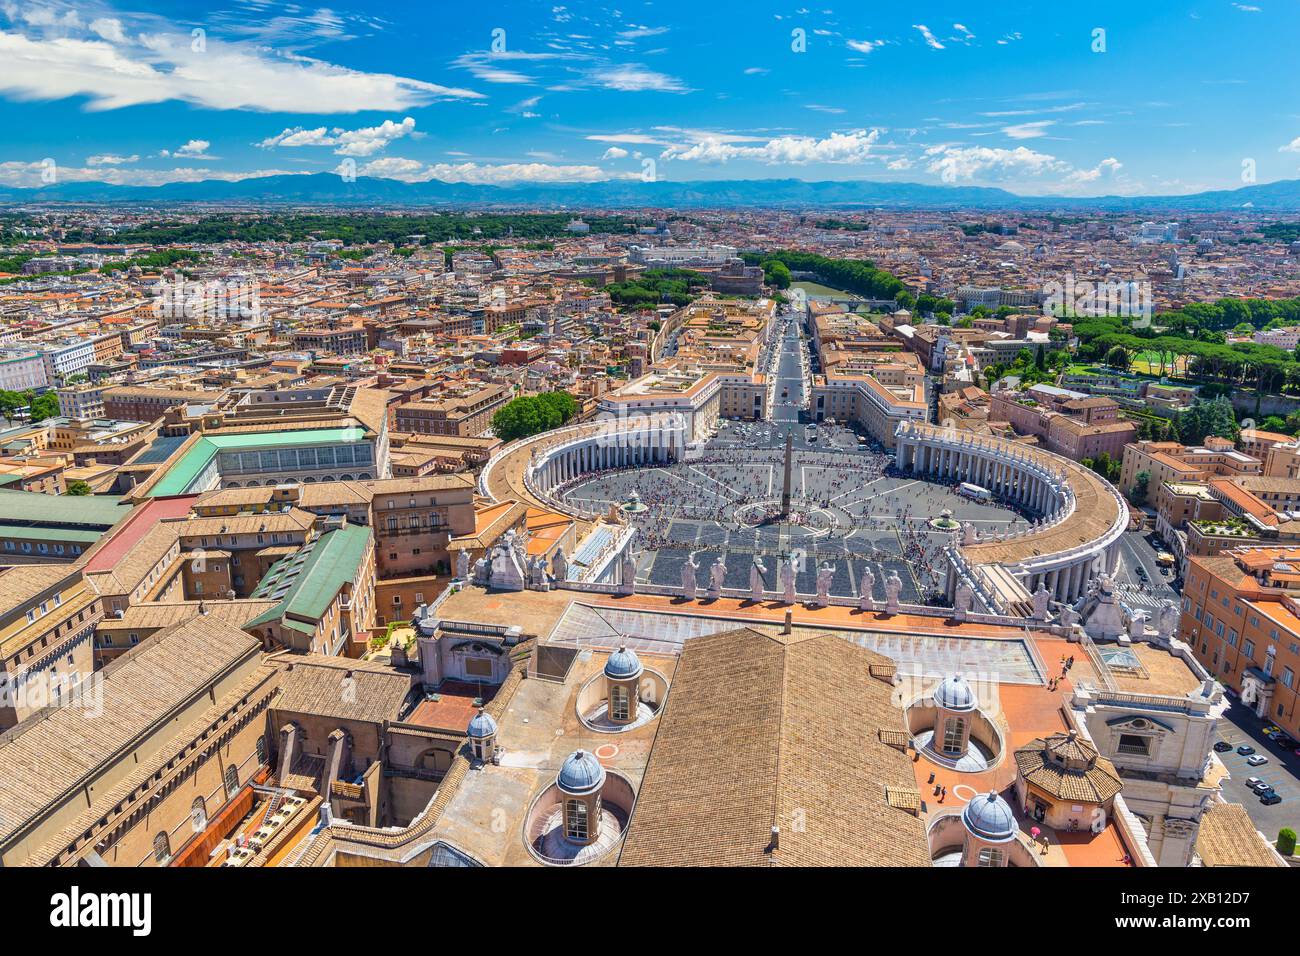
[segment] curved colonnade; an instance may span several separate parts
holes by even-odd
[[[1096,574],[1113,572],[1118,557],[1119,541],[1128,524],[1128,507],[1113,486],[1079,464],[1046,451],[1021,444],[910,421],[901,425],[896,434],[897,467],[902,471],[926,477],[973,483],[1042,516],[1040,521],[1025,531],[983,537],[948,549],[951,568],[948,587],[950,599],[959,580],[965,580],[991,608],[1004,612],[1016,596],[1008,593],[1005,585],[1011,577],[1029,594],[1043,587],[1057,602],[1072,603],[1086,592],[1090,581]]]
[[[1072,603],[1085,593],[1094,575],[1112,571],[1118,558],[1118,543],[1128,521],[1127,507],[1113,487],[1075,462],[1031,446],[907,421],[896,431],[898,470],[920,477],[971,482],[1040,516],[1036,524],[1020,532],[969,537],[949,547],[948,593],[952,600],[959,581],[965,581],[988,609],[1000,613],[1024,613],[1030,596],[1042,586],[1057,602]],[[666,464],[680,460],[686,445],[686,430],[667,416],[662,422],[644,418],[632,423],[604,420],[572,425],[513,443],[485,467],[479,477],[480,492],[496,501],[512,498],[590,522],[602,516],[561,500],[554,492],[569,481],[607,469]]]

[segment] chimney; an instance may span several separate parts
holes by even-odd
[[[788,608],[785,612],[783,628],[782,634],[789,635],[792,631],[792,610]]]

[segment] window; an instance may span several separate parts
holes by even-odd
[[[944,753],[959,755],[963,752],[963,748],[965,736],[965,719],[960,717],[950,717],[945,721],[942,749]]]
[[[586,803],[581,800],[567,800],[565,807],[565,820],[566,836],[571,840],[585,842],[588,838],[588,811]]]
[[[190,815],[193,831],[197,833],[203,831],[207,825],[207,820],[205,802],[203,796],[197,796],[192,803]]]
[[[1243,651],[1245,655],[1252,658],[1254,657],[1255,649],[1253,642],[1249,640],[1245,640],[1243,643]]]
[[[1146,757],[1150,752],[1150,738],[1138,735],[1126,734],[1121,734],[1117,749],[1121,753]]]
[[[1290,688],[1293,686],[1294,678],[1294,673],[1290,667],[1284,667],[1280,680],[1283,686]]]
[[[224,775],[224,781],[228,796],[232,796],[239,786],[238,773],[237,769],[233,766],[228,766]]]
[[[1228,629],[1228,644],[1233,647],[1237,646],[1238,638],[1238,632],[1234,629]]]
[[[628,720],[630,716],[630,696],[626,685],[616,685],[612,688],[610,712],[613,720]]]
[[[977,858],[977,867],[999,867],[1003,865],[1004,855],[1002,850],[992,847],[985,847],[980,849]]]
[[[171,851],[169,838],[167,832],[160,832],[155,836],[153,841],[154,859],[160,865],[164,865],[171,859]]]

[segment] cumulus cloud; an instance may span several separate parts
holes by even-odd
[[[359,157],[369,156],[387,147],[389,143],[414,133],[416,124],[414,119],[408,116],[396,123],[387,119],[380,125],[352,130],[336,127],[328,130],[324,127],[306,129],[301,127],[287,128],[280,133],[263,140],[257,144],[262,148],[285,147],[333,147],[336,155]]]
[[[978,176],[993,179],[1004,178],[1009,175],[1024,175],[1037,176],[1049,172],[1066,172],[1070,166],[1053,156],[1035,151],[1023,146],[1012,149],[984,147],[963,147],[940,145],[925,150],[928,171],[937,174],[945,181],[969,180]]]
[[[407,182],[423,182],[431,180],[478,185],[508,185],[524,183],[581,183],[600,182],[618,178],[634,178],[636,173],[611,173],[595,165],[560,165],[544,163],[520,163],[482,164],[474,162],[425,164],[414,160],[385,156],[356,168],[356,175],[395,179]],[[347,171],[341,164],[337,171],[341,173]]]
[[[1103,160],[1091,169],[1083,170],[1075,170],[1066,177],[1067,182],[1076,183],[1083,183],[1096,181],[1104,175],[1113,176],[1122,168],[1122,164],[1114,156]]]
[[[93,167],[56,166],[54,184],[76,182],[101,182],[113,185],[136,186],[156,186],[176,182],[197,182],[211,180],[234,182],[277,175],[300,175],[299,171],[264,169],[233,172],[199,167],[178,167],[163,169],[132,169]],[[38,188],[49,184],[43,176],[48,170],[42,162],[0,161],[0,185],[22,188]]]
[[[195,54],[190,34],[145,33],[129,41],[119,22],[100,18],[90,32],[82,28],[80,37],[63,32],[55,37],[0,29],[0,59],[6,66],[0,73],[0,92],[17,98],[40,101],[84,95],[89,110],[109,110],[144,104],[178,101],[209,108],[300,113],[350,113],[365,110],[397,110],[441,100],[482,98],[482,94],[384,73],[369,73],[245,43],[228,43],[208,37],[202,54]]]
[[[625,158],[630,154],[627,150],[617,146],[610,146],[602,156],[602,160],[619,159]]]
[[[98,155],[93,155],[87,158],[86,162],[88,166],[113,166],[138,162],[140,157],[134,154],[129,156],[124,156],[116,154],[102,154]]]
[[[730,142],[722,137],[706,137],[697,142],[670,146],[661,154],[661,158],[716,163],[724,163],[734,159],[754,161],[769,165],[804,165],[816,163],[833,163],[837,164],[860,163],[866,159],[880,135],[879,130],[873,129],[831,134],[821,139],[809,136],[781,136],[759,144]]]
[[[1279,148],[1279,152],[1293,152],[1300,153],[1300,136],[1298,136],[1289,143]]]

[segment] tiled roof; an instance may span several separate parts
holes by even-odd
[[[1014,752],[1018,772],[1027,782],[1058,799],[1076,802],[1100,804],[1109,800],[1121,791],[1123,785],[1113,764],[1080,738],[1057,734],[1047,738],[1036,738]],[[1056,762],[1054,756],[1059,756],[1070,762],[1090,764],[1076,769]]]
[[[280,682],[281,694],[272,707],[278,712],[311,714],[336,719],[345,719],[381,723],[386,720],[395,720],[412,684],[411,676],[385,665],[331,656],[313,654],[289,659],[283,670]]]
[[[1197,836],[1195,848],[1204,866],[1211,867],[1235,866],[1274,867],[1285,865],[1264,842],[1245,808],[1240,804],[1218,803],[1210,806],[1203,814]]]
[[[902,730],[902,713],[891,704],[892,685],[871,677],[870,665],[884,662],[882,657],[832,634],[769,635],[743,627],[694,639],[686,644],[677,667],[621,856],[619,865],[930,865],[924,824],[899,804],[916,785],[907,756],[881,740],[880,730]],[[780,827],[779,849],[768,853],[773,826]]]
[[[0,816],[0,839],[10,837],[41,811],[65,799],[72,790],[82,786],[114,758],[136,746],[142,738],[212,680],[259,647],[259,641],[230,624],[207,617],[196,617],[163,631],[110,664],[103,672],[102,712],[88,720],[85,708],[53,706],[31,716],[0,737]]]

